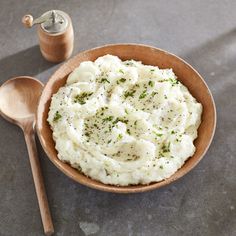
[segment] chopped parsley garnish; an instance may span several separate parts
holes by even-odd
[[[157,94],[159,93],[157,92],[152,92],[151,95],[153,97]]]
[[[124,71],[121,69],[119,69],[119,72],[123,74],[124,74]]]
[[[153,72],[156,70],[154,69],[149,70],[152,72]]]
[[[130,96],[131,97],[133,97],[135,92],[136,92],[136,90],[132,90],[130,91],[126,91],[124,94],[125,99],[126,98]]]
[[[180,83],[179,82],[178,80],[173,78],[171,78],[167,79],[159,80],[159,82],[170,82],[172,85],[173,86]]]
[[[127,80],[124,78],[119,79],[116,83],[118,84],[123,83]]]
[[[154,86],[154,82],[150,80],[148,83],[149,86],[153,87]]]
[[[126,109],[125,108],[125,113],[128,114],[128,110]]]
[[[56,112],[53,119],[54,122],[58,121],[62,116],[57,110]]]
[[[169,81],[173,84],[171,85],[179,84],[179,81],[177,79],[169,78]]]
[[[127,124],[128,122],[128,120],[126,119],[120,118],[118,117],[112,122],[114,126],[116,124],[119,122],[121,122]]]
[[[159,137],[163,136],[163,134],[155,132],[154,130],[153,132],[154,134]]]
[[[80,100],[82,101],[75,101],[78,102],[82,105],[83,105],[87,102]]]
[[[142,99],[146,97],[147,95],[147,90],[145,90],[140,94],[139,99]]]
[[[111,121],[112,121],[114,117],[113,116],[109,116],[103,119],[104,122]]]
[[[110,81],[106,78],[102,78],[100,82],[103,83],[110,83]]]
[[[78,103],[82,105],[86,103],[85,100],[89,98],[88,97],[92,95],[94,93],[88,93],[84,92],[80,94],[75,96],[74,101],[76,103]]]
[[[170,82],[172,85],[173,86],[180,83],[179,82],[177,79],[173,78],[169,78],[169,79],[160,80],[159,82]]]
[[[111,123],[115,124],[119,122],[120,120],[121,119],[117,118]]]
[[[131,134],[130,129],[127,129],[127,133],[130,135]]]
[[[161,165],[158,167],[161,169],[163,169],[163,166]]]
[[[173,130],[172,129],[171,134],[175,134],[175,131]]]
[[[162,151],[163,153],[170,152],[170,142],[166,145],[165,143],[162,147]]]
[[[121,140],[123,137],[122,133],[121,135],[120,133],[117,137],[117,140]]]
[[[130,66],[134,64],[133,63],[132,61],[126,61],[125,64],[126,65]]]

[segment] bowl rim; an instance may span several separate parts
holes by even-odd
[[[107,44],[82,51],[81,51],[59,66],[51,75],[44,86],[42,93],[39,100],[36,115],[36,130],[41,144],[47,156],[54,165],[67,176],[72,179],[76,182],[91,188],[94,189],[107,192],[120,193],[136,193],[150,191],[167,185],[178,180],[189,172],[202,160],[209,148],[213,140],[216,128],[217,119],[217,115],[215,103],[213,96],[207,84],[203,78],[196,69],[195,69],[187,62],[178,56],[165,50],[152,46],[144,44],[132,43],[117,43],[113,44]],[[181,62],[190,69],[200,78],[209,94],[213,109],[213,125],[208,143],[204,150],[197,160],[190,166],[183,171],[177,176],[173,177],[185,164],[185,163],[172,175],[168,178],[158,182],[154,182],[146,185],[138,184],[139,185],[120,186],[105,184],[96,180],[90,178],[82,173],[79,173],[87,178],[83,179],[75,178],[71,172],[63,168],[61,164],[66,164],[59,159],[55,160],[51,156],[48,149],[44,143],[43,138],[40,131],[39,125],[39,108],[41,104],[41,99],[47,86],[54,75],[56,73],[60,70],[62,66],[67,66],[70,62],[81,54],[85,54],[95,50],[103,49],[111,47],[116,47],[118,46],[133,46],[145,48],[157,51],[174,57]],[[92,180],[92,183],[89,181],[84,180],[88,179]],[[192,156],[187,159],[188,161]]]

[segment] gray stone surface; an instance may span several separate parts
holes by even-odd
[[[194,170],[175,183],[155,191],[139,194],[119,195],[93,190],[76,183],[60,172],[48,159],[38,141],[38,148],[56,232],[57,236],[79,235],[116,236],[156,236],[196,235],[231,236],[236,235],[236,132],[235,128],[236,110],[236,0],[173,0],[169,1],[161,0],[112,1],[104,0],[36,1],[0,0],[0,79],[1,83],[14,76],[21,75],[28,75],[35,76],[45,83],[59,65],[50,64],[43,60],[38,49],[35,29],[29,30],[23,28],[20,21],[22,16],[27,12],[37,16],[49,9],[60,9],[69,13],[73,20],[75,32],[75,45],[74,54],[86,49],[109,43],[132,42],[148,44],[159,47],[174,53],[185,59],[191,64],[203,75],[213,94],[217,106],[218,120],[217,128],[214,140],[206,156]],[[21,130],[0,118],[0,236],[38,236],[43,235],[42,226],[25,144]]]

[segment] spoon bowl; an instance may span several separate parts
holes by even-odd
[[[0,113],[6,120],[19,126],[23,130],[28,151],[31,168],[34,182],[40,210],[42,221],[44,227],[44,231],[46,235],[51,235],[54,231],[50,212],[48,204],[47,199],[46,193],[43,181],[43,177],[41,172],[40,163],[38,158],[36,145],[35,140],[35,114],[40,96],[42,92],[43,88],[43,84],[39,81],[31,77],[25,76],[21,76],[9,80],[4,83],[0,88]]]
[[[39,81],[31,77],[25,76],[21,76],[9,80],[4,83],[1,87],[0,92],[0,111],[3,116],[11,122],[20,124],[25,119],[34,118],[35,113],[37,108],[37,104],[43,88],[43,84]]]

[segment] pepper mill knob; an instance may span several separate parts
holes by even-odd
[[[33,25],[33,16],[31,15],[24,15],[22,19],[22,21],[23,25],[27,28],[31,28]]]

